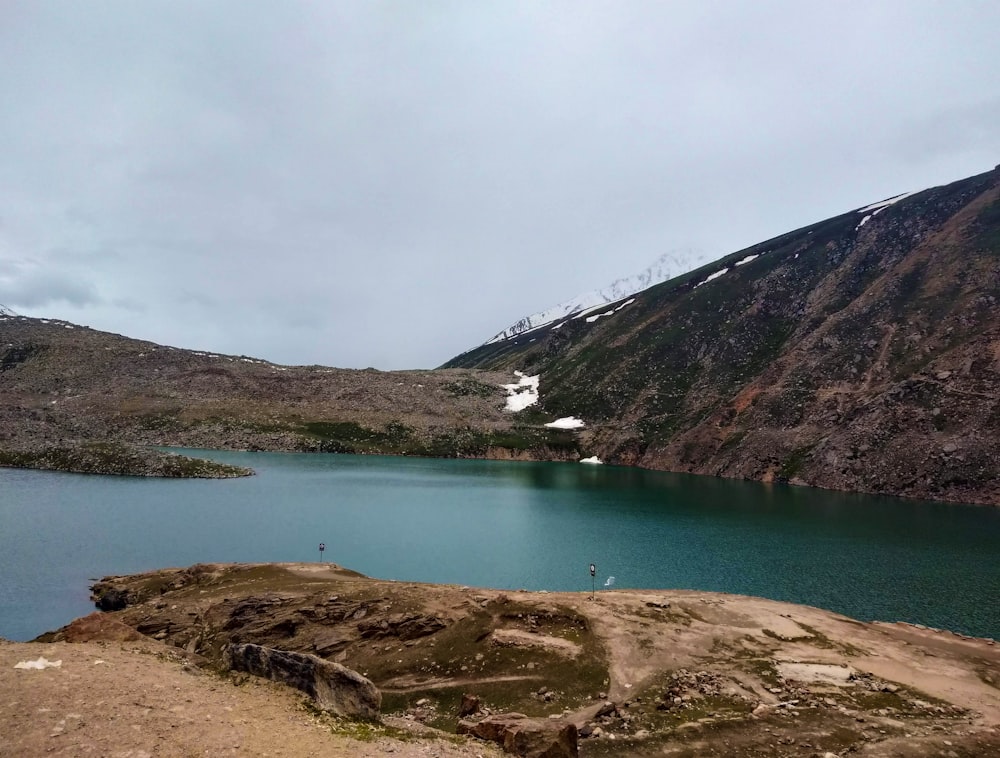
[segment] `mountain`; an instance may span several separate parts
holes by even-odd
[[[540,408],[551,415],[580,417],[588,425],[580,434],[581,449],[613,463],[767,481],[782,480],[840,489],[1000,505],[1000,166],[993,171],[949,184],[873,203],[733,253],[713,263],[612,302],[607,307],[480,346],[447,362],[446,367],[519,370],[539,377]]]
[[[19,315],[11,309],[7,307],[0,303],[0,318],[7,317],[16,317]]]
[[[99,331],[60,320],[0,316],[0,464],[35,466],[30,461],[49,461],[49,468],[76,461],[72,470],[82,470],[77,459],[101,456],[100,467],[124,468],[106,458],[120,454],[106,443],[229,449],[286,450],[472,457],[565,459],[578,457],[576,434],[541,425],[552,418],[531,410],[516,414],[503,410],[510,391],[502,385],[518,381],[512,372],[467,370],[381,372],[312,366],[283,366],[256,358],[186,350]]]
[[[668,280],[687,270],[683,257],[673,253],[665,253],[644,271],[636,275],[616,280],[608,286],[601,289],[588,292],[540,312],[523,318],[500,332],[484,344],[491,344],[511,339],[525,333],[557,322],[608,303],[614,302],[661,282]]]

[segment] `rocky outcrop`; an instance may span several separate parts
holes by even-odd
[[[101,611],[110,612],[122,610],[128,606],[128,592],[117,589],[110,589],[96,598],[95,604]]]
[[[401,614],[392,615],[386,618],[365,620],[358,622],[358,630],[363,638],[397,637],[404,641],[415,639],[429,635],[445,627],[445,622],[438,617],[420,614]]]
[[[476,695],[469,693],[463,694],[458,713],[459,717],[466,717],[475,714],[481,710],[481,699]]]
[[[466,720],[459,721],[457,732],[500,744],[505,752],[525,758],[576,758],[578,753],[577,729],[573,723],[560,720],[533,719],[519,713],[494,714],[477,722]]]
[[[208,564],[105,579],[94,590],[116,589],[126,593],[127,605],[121,612],[93,614],[39,641],[122,640],[178,662],[186,673],[226,667],[225,651],[233,668],[289,682],[328,706],[341,668],[313,657],[320,652],[363,676],[360,692],[371,699],[370,683],[385,697],[384,715],[391,724],[454,731],[461,718],[463,733],[493,742],[516,756],[574,756],[576,740],[583,741],[582,753],[608,756],[665,754],[758,755],[890,754],[914,758],[933,754],[1000,755],[1000,706],[995,696],[1000,678],[1000,644],[911,625],[861,623],[826,611],[755,598],[686,591],[607,591],[592,601],[588,593],[531,593],[373,580],[331,564]],[[373,628],[399,630],[416,618],[442,619],[445,627],[409,641],[392,634],[362,637],[358,624],[378,620]],[[509,641],[529,638],[571,641],[582,650],[571,658],[556,645],[496,645],[497,633]],[[353,681],[335,697],[353,698],[357,679]],[[472,756],[486,747],[470,739],[464,746]],[[54,648],[46,658],[60,658],[65,652]]]
[[[306,654],[289,652],[252,644],[234,644],[227,647],[224,659],[230,669],[248,673],[284,683],[303,691],[312,697],[320,708],[343,717],[365,720],[377,720],[380,714],[381,694],[372,682],[358,673],[342,665]]]

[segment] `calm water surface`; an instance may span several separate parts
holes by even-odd
[[[574,464],[438,460],[362,456],[200,452],[205,457],[256,468],[257,477],[218,481],[118,478],[0,469],[0,637],[24,640],[92,611],[87,588],[94,577],[203,562],[318,560],[317,543],[326,542],[325,558],[375,577],[515,589],[590,590],[589,562],[598,564],[598,587],[612,575],[618,588],[693,588],[763,596],[829,608],[865,620],[906,620],[983,636],[1000,637],[1000,509],[881,498],[639,470]]]

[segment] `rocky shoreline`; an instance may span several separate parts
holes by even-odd
[[[250,476],[255,473],[252,469],[145,448],[117,443],[101,443],[89,442],[48,446],[42,445],[20,450],[0,450],[0,467],[18,468],[75,473],[142,477],[223,479]]]

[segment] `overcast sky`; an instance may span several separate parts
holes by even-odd
[[[58,318],[180,347],[256,356],[283,363],[389,368],[432,367],[484,341],[519,318],[643,269],[666,252],[685,256],[693,267],[777,234],[880,199],[989,170],[1000,161],[1000,6],[999,2],[769,2],[491,1],[305,2],[4,0],[0,5],[0,302],[26,315]]]

